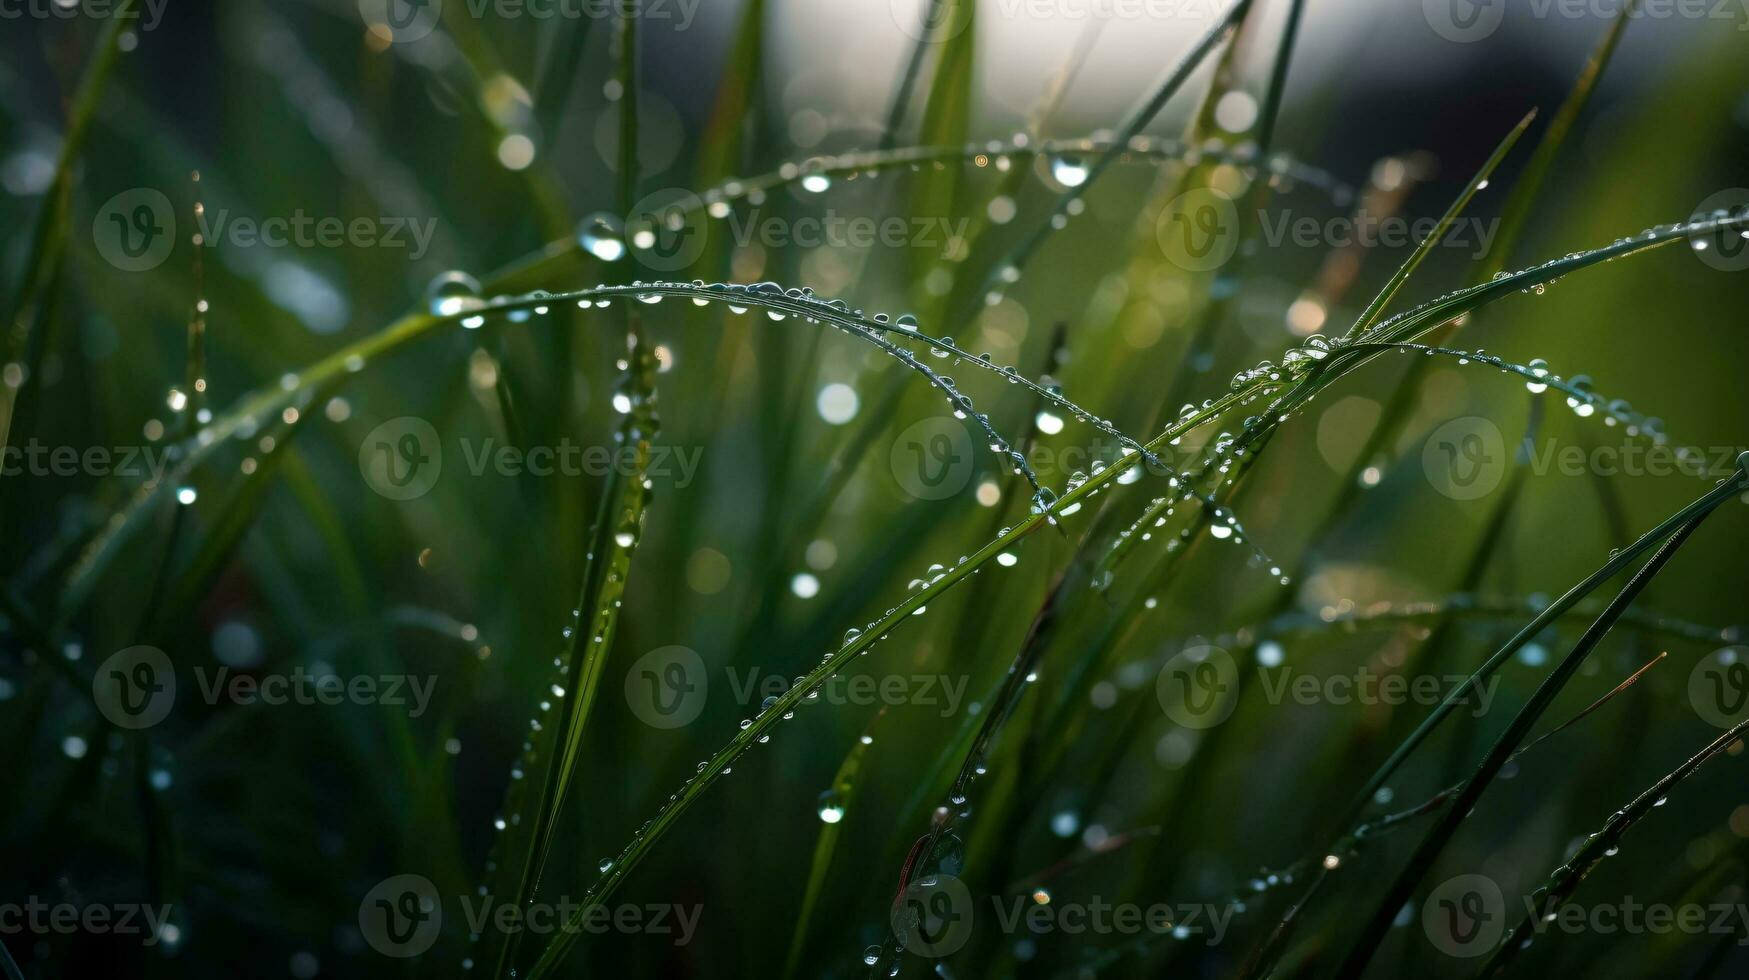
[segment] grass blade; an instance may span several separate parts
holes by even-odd
[[[1450,206],[1430,235],[1419,244],[1415,250],[1380,291],[1344,335],[1344,340],[1352,340],[1363,335],[1372,327],[1396,293],[1443,238],[1477,192],[1487,183],[1494,171],[1505,158],[1536,116],[1534,108],[1511,130]]]
[[[1412,855],[1346,954],[1339,972],[1350,977],[1362,974],[1395,916],[1463,821],[1471,814],[1476,802],[1562,688],[1643,589],[1650,583],[1715,508],[1742,491],[1749,469],[1720,486],[1727,493],[1712,492],[1710,504],[1699,509],[1680,526],[1636,574],[1558,666],[1548,676],[1494,744],[1488,754]]]

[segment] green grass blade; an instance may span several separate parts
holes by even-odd
[[[877,712],[864,735],[853,744],[834,775],[829,792],[836,794],[835,804],[841,814],[838,820],[831,821],[823,820],[810,865],[809,874],[782,975],[786,979],[794,976],[807,943],[813,919],[832,867],[832,862],[842,830],[842,818],[850,813],[857,789],[857,777],[863,757],[871,740],[869,734],[883,715]]]
[[[183,622],[257,518],[276,479],[281,462],[290,455],[294,439],[304,428],[305,417],[300,415],[298,421],[280,425],[274,432],[273,450],[261,456],[254,471],[243,477],[218,510],[195,553],[167,590],[163,604],[150,612],[152,624],[143,635],[160,637],[174,624]],[[311,402],[313,412],[334,393],[341,379],[336,379],[317,391]]]
[[[1365,334],[1374,324],[1400,288],[1444,237],[1473,197],[1485,184],[1535,118],[1536,112],[1532,110],[1511,130],[1446,211],[1431,234],[1419,244],[1415,250],[1374,298],[1345,334],[1343,339],[1351,340]]]
[[[758,94],[766,52],[764,41],[766,0],[748,0],[744,7],[724,71],[719,81],[716,99],[700,140],[699,159],[696,170],[701,186],[712,186],[734,174],[744,154],[745,135],[749,121],[759,103]]]
[[[928,5],[920,34],[914,41],[888,112],[880,146],[887,150],[895,145],[925,61],[930,51],[937,49],[937,33],[959,27],[962,31],[965,26],[952,24],[952,18],[971,18],[972,6],[960,0],[926,0]],[[950,4],[952,8],[945,18],[942,13]]]
[[[1568,681],[1637,596],[1651,582],[1713,510],[1743,490],[1749,470],[1722,484],[1723,493],[1714,490],[1710,503],[1685,520],[1630,581],[1563,660],[1538,687],[1527,704],[1513,718],[1478,767],[1417,848],[1348,951],[1339,972],[1346,976],[1361,976],[1401,908],[1464,820],[1470,815],[1480,797]]]
[[[1713,758],[1727,751],[1749,731],[1749,718],[1720,734],[1710,743],[1614,813],[1600,830],[1588,836],[1578,852],[1550,877],[1549,882],[1534,893],[1536,915],[1556,914],[1568,901],[1586,877],[1607,857],[1613,854],[1626,832],[1663,804],[1673,789]],[[1500,976],[1523,947],[1527,945],[1538,922],[1533,916],[1519,922],[1497,948],[1480,974],[1484,979]]]
[[[992,270],[973,298],[978,301],[1001,287],[1026,265],[1031,257],[1056,228],[1059,221],[1066,221],[1070,210],[1114,163],[1126,147],[1159,113],[1214,50],[1230,37],[1249,9],[1253,0],[1236,1],[1169,71],[1148,99],[1124,121],[1108,150],[1094,159],[1081,183],[1067,189],[1057,197],[1050,212]]]

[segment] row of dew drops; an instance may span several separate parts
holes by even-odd
[[[699,307],[718,301],[739,315],[758,305],[775,322],[796,314],[812,323],[824,323],[876,346],[922,376],[943,394],[955,418],[973,421],[983,431],[989,451],[1034,488],[1033,509],[1054,522],[1057,493],[1039,483],[1025,456],[997,431],[987,414],[975,410],[973,399],[952,378],[936,371],[914,352],[885,339],[892,334],[927,345],[931,357],[996,373],[1009,383],[1023,386],[1051,403],[1054,408],[1118,441],[1126,454],[1139,456],[1143,464],[1179,482],[1184,479],[1161,457],[1111,423],[1067,398],[1059,384],[1047,378],[1043,383],[1027,378],[1013,365],[997,366],[988,353],[973,355],[957,346],[952,337],[933,338],[919,331],[917,317],[905,313],[893,318],[881,312],[868,316],[839,299],[819,299],[810,288],[784,288],[776,283],[737,284],[659,281],[619,287],[603,286],[562,297],[542,291],[523,295],[482,298],[478,282],[466,273],[453,271],[434,277],[427,290],[428,309],[434,316],[463,316],[462,326],[472,329],[483,326],[486,316],[500,310],[513,323],[550,313],[551,301],[573,298],[581,309],[607,307],[614,296],[629,296],[647,304],[658,304],[665,295],[689,297]],[[1079,472],[1071,475],[1066,490],[1072,493],[1088,481],[1088,475]]]

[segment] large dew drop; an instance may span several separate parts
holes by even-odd
[[[430,313],[435,316],[448,316],[481,308],[485,305],[481,295],[481,287],[476,279],[464,272],[451,270],[440,274],[432,279],[427,287],[426,294]]]
[[[1057,157],[1052,160],[1051,165],[1052,177],[1059,183],[1066,187],[1076,187],[1085,182],[1089,174],[1089,169],[1081,159],[1073,157]]]
[[[582,219],[577,228],[577,241],[581,248],[602,261],[611,262],[620,260],[626,253],[625,239],[618,218],[604,212],[598,212]]]
[[[817,812],[820,820],[825,823],[832,824],[839,823],[843,818],[845,810],[843,795],[835,788],[824,792],[818,797]]]

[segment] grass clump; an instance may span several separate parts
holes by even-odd
[[[1354,147],[1340,117],[1385,103],[1327,70],[1330,51],[1370,68],[1379,55],[1300,0],[1240,0],[1183,31],[1129,100],[1084,99],[1122,25],[1096,20],[1067,35],[1012,112],[990,100],[1006,26],[987,3],[927,0],[925,28],[893,47],[893,78],[857,77],[837,98],[876,92],[868,133],[830,113],[830,86],[780,88],[787,9],[755,0],[713,17],[710,97],[696,96],[697,40],[639,7],[554,28],[452,4],[406,24],[383,11],[242,4],[149,33],[123,16],[8,38],[14,127],[4,430],[7,578],[0,592],[0,701],[9,749],[6,892],[45,907],[153,910],[152,931],[35,927],[0,936],[8,976],[209,973],[309,976],[904,975],[1514,976],[1553,970],[1725,974],[1743,962],[1734,932],[1635,945],[1609,929],[1548,930],[1549,915],[1631,899],[1680,907],[1741,904],[1747,819],[1729,773],[1743,747],[1733,531],[1749,476],[1739,459],[1735,257],[1749,228],[1742,200],[1711,193],[1739,149],[1725,41],[1692,25],[1646,26],[1705,55],[1649,70],[1631,7],[1588,27],[1588,56],[1532,59],[1562,80],[1512,79],[1505,108],[1472,90],[1512,52],[1428,58],[1471,81],[1416,90],[1438,132],[1382,123]],[[409,200],[437,209],[433,256],[391,256],[380,241],[286,252],[217,231],[218,212],[390,214]],[[104,212],[131,187],[174,201],[168,259],[141,271],[111,257]],[[760,241],[735,230],[818,225],[835,212],[952,230],[943,241]],[[1336,222],[1426,216],[1402,247],[1272,242],[1276,214]],[[157,102],[172,60],[237,89],[178,118]],[[91,447],[146,449],[147,474],[96,466]],[[1185,261],[1199,229],[1231,249],[1226,261]],[[1468,222],[1495,223],[1483,251],[1457,247]],[[1606,470],[1598,449],[1673,467]],[[72,473],[35,463],[76,447]],[[250,145],[284,150],[254,172]],[[1679,125],[1673,103],[1716,124]]]

